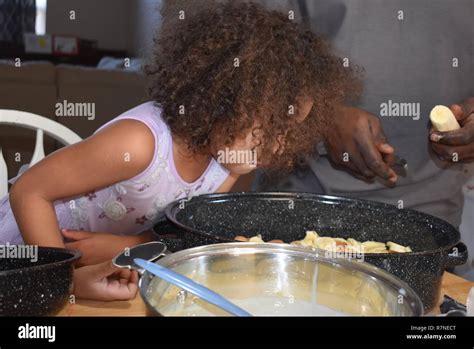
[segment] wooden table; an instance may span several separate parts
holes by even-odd
[[[62,316],[146,316],[146,307],[138,294],[135,299],[130,301],[102,302],[82,300],[78,300],[76,304],[69,304],[57,315]],[[449,273],[445,272],[443,279],[441,294],[441,298],[445,294],[464,304],[465,304],[469,292],[472,287],[474,287],[474,283]],[[437,306],[433,312],[434,313],[439,313],[439,307]]]

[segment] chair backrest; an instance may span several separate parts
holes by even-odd
[[[0,109],[0,124],[3,124],[15,126],[36,130],[36,138],[35,147],[32,158],[29,165],[33,165],[45,157],[43,142],[43,135],[45,134],[53,138],[63,144],[68,145],[79,142],[83,139],[75,133],[75,132],[53,120],[31,113],[13,110]],[[8,193],[8,175],[6,162],[2,154],[2,150],[0,147],[0,199]]]

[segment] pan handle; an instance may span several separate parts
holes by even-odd
[[[166,219],[166,218],[156,223],[152,230],[155,241],[159,241],[164,243],[168,247],[167,251],[176,252],[182,250],[184,246],[183,236],[184,232]]]
[[[447,259],[445,267],[448,268],[457,266],[466,263],[468,258],[468,251],[467,246],[462,242],[460,242],[452,248],[447,257]]]

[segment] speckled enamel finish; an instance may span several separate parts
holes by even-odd
[[[308,193],[231,193],[197,196],[180,206],[179,202],[173,203],[167,207],[167,220],[156,225],[155,230],[157,237],[168,245],[169,250],[174,251],[204,245],[232,241],[236,235],[244,235],[248,237],[261,234],[264,240],[280,239],[286,242],[303,239],[307,230],[316,230],[320,235],[355,239],[361,241],[373,240],[383,242],[391,241],[412,247],[413,253],[395,254],[365,254],[365,261],[384,269],[403,280],[415,290],[421,299],[427,312],[433,309],[439,296],[442,276],[445,268],[465,263],[467,259],[467,250],[465,245],[459,242],[460,238],[459,232],[446,222],[437,218],[414,210],[402,209],[386,204],[348,198],[325,196]]]
[[[53,315],[59,311],[68,300],[68,296],[72,289],[74,265],[74,261],[80,257],[80,253],[72,250],[38,247],[38,262],[33,262],[29,259],[14,259],[4,258],[0,259],[0,316],[42,316]]]

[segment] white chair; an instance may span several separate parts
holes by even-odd
[[[83,139],[68,128],[50,119],[31,113],[13,110],[0,109],[0,124],[3,124],[15,126],[36,130],[36,139],[34,152],[31,160],[29,166],[31,166],[38,162],[45,157],[43,142],[43,135],[45,134],[53,138],[63,144],[68,145],[79,142]],[[6,163],[0,147],[0,199],[8,193],[8,176]]]

